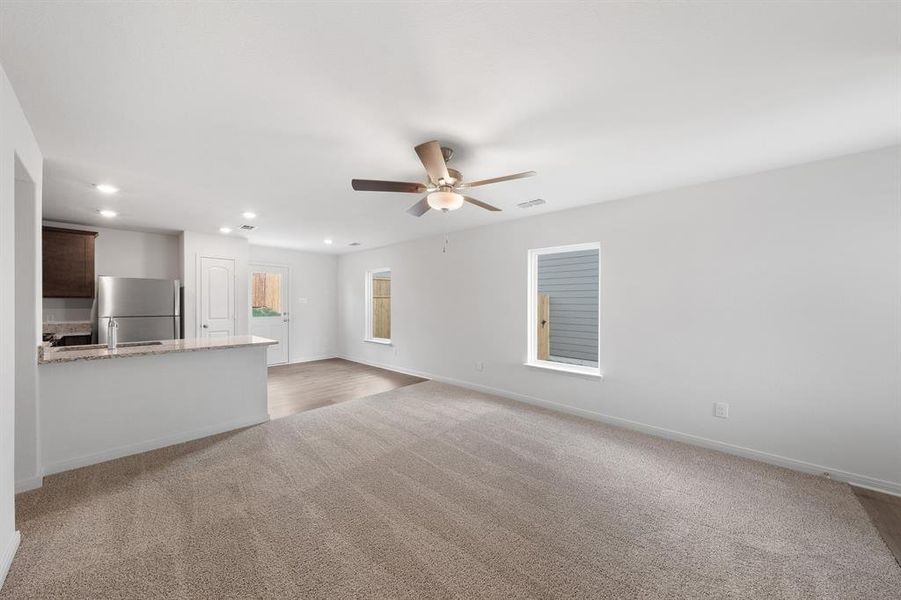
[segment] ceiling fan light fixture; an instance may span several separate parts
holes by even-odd
[[[433,209],[445,212],[458,209],[463,205],[464,199],[462,195],[451,191],[437,191],[428,194],[428,204]]]

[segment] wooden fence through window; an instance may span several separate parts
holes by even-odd
[[[280,314],[281,310],[281,273],[276,273],[254,272],[252,280],[253,284],[252,297],[252,308],[268,308]]]
[[[391,282],[390,278],[373,276],[372,283],[372,334],[373,338],[382,339],[390,339],[391,335]]]

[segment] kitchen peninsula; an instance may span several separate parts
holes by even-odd
[[[103,345],[43,348],[39,359],[40,381],[40,446],[45,475],[59,472],[267,421],[267,348],[278,342],[254,336],[168,340],[123,344],[112,351]]]

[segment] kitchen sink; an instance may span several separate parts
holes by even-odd
[[[149,341],[145,342],[132,342],[122,343],[118,344],[118,347],[130,347],[149,346],[153,346],[162,345],[162,341]]]
[[[68,351],[78,351],[100,349],[108,348],[106,344],[94,344],[92,345],[70,346],[58,347],[54,347],[54,350],[63,352]],[[145,342],[133,342],[119,343],[116,348],[123,348],[149,346],[155,346],[162,345],[162,341],[147,341]]]

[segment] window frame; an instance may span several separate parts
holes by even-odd
[[[525,366],[597,378],[603,377],[600,367],[601,351],[601,287],[602,283],[601,248],[600,242],[583,243],[532,249],[528,249],[527,262],[527,350]],[[538,305],[538,258],[544,255],[588,250],[597,250],[598,254],[598,330],[597,334],[598,356],[598,367],[562,363],[538,359],[538,345],[537,341],[538,333],[536,328]]]
[[[387,272],[391,275],[392,283],[393,284],[393,273],[390,267],[368,269],[365,274],[364,295],[364,332],[363,341],[366,342],[387,345],[392,345],[392,338],[376,338],[372,336],[373,327],[372,316],[372,309],[373,291],[372,280],[374,274]],[[393,301],[388,314],[393,313]],[[393,299],[393,286],[391,298]]]

